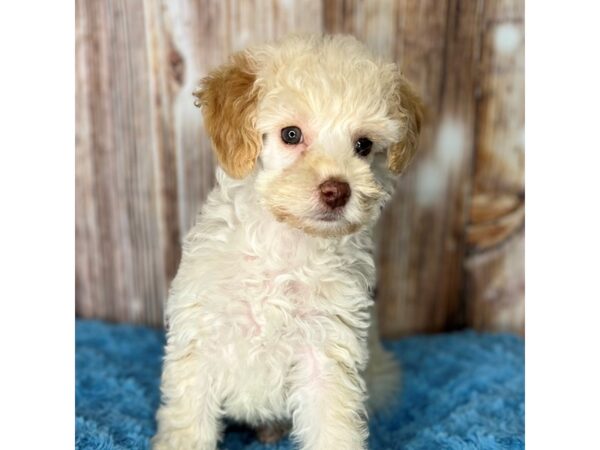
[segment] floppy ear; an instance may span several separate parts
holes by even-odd
[[[201,86],[194,94],[198,99],[195,104],[202,107],[205,126],[211,138],[219,163],[228,175],[234,178],[241,179],[248,175],[253,169],[260,151],[261,145],[260,135],[255,128],[256,113],[258,98],[258,92],[254,85],[256,78],[256,71],[254,62],[249,52],[241,52],[232,56],[229,62],[213,71],[201,81]]]
[[[388,167],[393,173],[398,174],[402,172],[409,164],[417,150],[420,131],[424,113],[424,107],[419,97],[414,91],[406,79],[398,72],[392,101],[393,103],[394,114],[405,126],[405,134],[400,142],[391,146],[388,150]]]

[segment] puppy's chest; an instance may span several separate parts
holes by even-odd
[[[248,338],[259,337],[268,338],[275,334],[279,335],[292,331],[297,320],[315,318],[326,313],[326,309],[321,307],[316,300],[319,290],[318,281],[308,270],[291,265],[281,264],[275,264],[253,255],[246,255],[240,267],[239,277],[233,285],[235,293],[228,305],[228,316],[233,325]]]
[[[226,304],[226,316],[231,330],[251,343],[271,345],[275,342],[303,341],[323,338],[322,333],[343,315],[356,308],[356,302],[360,302],[366,295],[364,287],[359,283],[360,277],[359,271],[353,268],[351,262],[337,256],[324,254],[307,256],[303,250],[291,247],[280,252],[260,255],[247,250],[241,254],[235,281],[230,284],[231,295]]]

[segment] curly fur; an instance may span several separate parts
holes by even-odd
[[[217,185],[210,194],[197,222],[184,241],[182,260],[167,303],[166,315],[169,326],[161,387],[162,405],[157,413],[158,431],[153,441],[155,449],[216,449],[224,415],[257,427],[272,423],[292,422],[292,436],[303,450],[364,449],[367,436],[367,382],[374,402],[379,404],[398,381],[398,367],[379,344],[375,322],[371,320],[372,297],[375,275],[371,229],[393,189],[394,175],[407,165],[415,150],[421,117],[419,102],[394,64],[380,61],[353,37],[291,37],[277,44],[258,47],[234,55],[231,61],[208,76],[196,94],[221,167],[217,171]],[[347,181],[352,191],[347,205],[333,214],[319,199],[318,185],[332,179]],[[281,142],[281,128],[294,125],[302,129],[304,140],[295,146]],[[355,155],[352,143],[361,136],[373,141],[373,151],[366,158]]]

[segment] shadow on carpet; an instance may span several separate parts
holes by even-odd
[[[503,334],[483,334],[467,331],[447,334],[413,337],[386,343],[402,363],[404,372],[403,391],[388,413],[373,415],[370,419],[369,449],[373,450],[496,449],[524,449],[524,343],[521,338]],[[127,325],[112,325],[96,321],[78,320],[76,324],[76,446],[77,450],[150,449],[149,440],[155,430],[154,416],[159,400],[159,386],[164,333],[149,328]],[[295,448],[288,438],[274,445],[262,445],[256,441],[252,431],[238,426],[230,426],[220,447],[224,450],[290,450]]]

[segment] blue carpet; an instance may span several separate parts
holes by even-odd
[[[402,361],[404,372],[404,390],[389,413],[374,415],[370,420],[371,433],[369,445],[370,450],[497,449],[524,449],[524,341],[512,335],[481,334],[469,331],[441,335],[412,337],[386,344]],[[76,325],[76,448],[105,450],[122,449],[147,449],[155,428],[154,416],[158,403],[163,337],[160,331],[128,325],[111,325],[100,322],[79,320]],[[251,431],[239,426],[229,426],[221,450],[251,449],[292,450],[292,445],[287,438],[276,445],[259,445]]]

